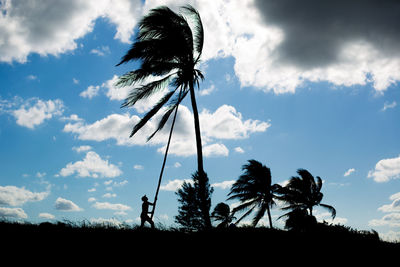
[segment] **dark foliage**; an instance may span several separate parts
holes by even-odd
[[[178,214],[175,218],[175,222],[179,224],[183,229],[191,231],[204,229],[208,227],[207,223],[210,219],[211,196],[213,192],[213,188],[209,184],[207,174],[203,173],[203,177],[199,176],[199,172],[196,172],[192,175],[193,183],[184,182],[182,186],[176,193],[178,197],[178,201],[180,205],[178,208]],[[205,180],[205,189],[201,188],[202,184],[199,180]],[[202,199],[206,199],[205,206]],[[205,196],[201,196],[202,193]]]
[[[229,196],[228,200],[235,199],[240,200],[240,205],[233,209],[233,213],[246,211],[242,217],[235,223],[237,224],[245,217],[249,215],[254,211],[257,211],[253,219],[253,226],[255,227],[261,218],[267,213],[269,219],[270,227],[272,229],[272,223],[270,210],[275,204],[275,200],[277,197],[276,193],[280,192],[281,186],[277,184],[272,185],[272,178],[270,169],[261,163],[255,160],[250,160],[242,167],[243,173],[233,185],[228,195]]]
[[[320,206],[328,210],[332,214],[332,218],[335,218],[336,214],[336,211],[334,207],[326,204],[321,203],[323,198],[323,194],[321,190],[323,184],[321,177],[314,177],[311,173],[304,169],[300,169],[296,172],[300,175],[298,176],[292,177],[289,181],[287,185],[280,190],[281,195],[280,199],[281,199],[287,203],[287,207],[281,208],[284,210],[289,210],[291,211],[281,216],[282,217],[287,216],[291,216],[291,213],[297,213],[292,216],[297,217],[299,216],[299,209],[311,216],[313,216],[312,210],[314,206]]]
[[[211,216],[214,221],[219,221],[220,223],[216,226],[219,227],[228,227],[236,217],[231,212],[229,205],[226,204],[222,202],[219,202],[215,207],[212,213],[211,212]]]

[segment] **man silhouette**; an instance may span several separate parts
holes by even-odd
[[[150,217],[148,216],[149,210],[148,212],[149,205],[153,206],[155,204],[148,202],[148,199],[146,195],[145,195],[140,199],[143,201],[142,206],[142,211],[140,216],[141,220],[141,224],[140,227],[143,227],[145,222],[147,221],[151,226],[151,228],[154,228],[154,223]]]

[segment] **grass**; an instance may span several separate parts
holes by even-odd
[[[195,263],[207,259],[224,259],[236,263],[235,256],[241,259],[263,257],[282,257],[286,260],[293,260],[302,255],[313,257],[332,254],[340,258],[360,258],[364,259],[373,255],[381,257],[397,257],[400,252],[400,243],[383,242],[375,231],[362,231],[339,225],[329,225],[320,223],[310,231],[287,231],[278,229],[241,227],[230,229],[220,229],[214,228],[208,231],[188,232],[178,229],[163,226],[153,230],[149,228],[127,225],[96,224],[87,221],[77,222],[66,221],[62,222],[36,224],[1,221],[0,226],[0,232],[2,244],[7,244],[11,252],[16,250],[31,253],[35,255],[45,252],[51,255],[71,255],[75,257],[87,257],[94,254],[94,259],[102,261],[103,257],[130,255],[129,259],[135,262],[136,258],[155,260],[162,256],[174,259],[192,259]],[[362,255],[355,252],[362,251]],[[4,256],[8,253],[3,250]],[[299,259],[307,259],[303,257]]]

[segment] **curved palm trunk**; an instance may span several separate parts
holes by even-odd
[[[199,118],[195,95],[193,81],[190,85],[190,90],[191,102],[193,113],[194,118],[195,134],[196,138],[197,158],[198,165],[199,183],[199,192],[201,199],[201,209],[205,223],[206,228],[211,228],[211,222],[207,200],[206,189],[207,180],[207,176],[204,171],[203,162],[202,145]]]
[[[272,220],[270,210],[269,204],[267,207],[267,212],[269,221],[270,229],[274,228],[273,227],[272,224]]]

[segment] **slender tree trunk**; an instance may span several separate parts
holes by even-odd
[[[199,192],[201,200],[201,210],[203,214],[204,223],[206,228],[211,228],[211,221],[209,211],[209,207],[207,199],[208,197],[206,190],[207,178],[208,180],[206,173],[204,172],[202,148],[201,135],[199,119],[198,111],[195,97],[195,93],[193,83],[190,83],[190,91],[191,101],[194,119],[195,133],[196,138],[197,158],[198,165],[199,183]]]
[[[271,216],[269,204],[267,207],[267,212],[269,221],[270,229],[272,229],[272,227],[273,229]]]
[[[195,132],[196,140],[197,156],[198,166],[198,170],[199,174],[203,174],[204,172],[203,161],[202,146],[201,135],[199,119],[198,111],[195,96],[194,87],[192,83],[190,86],[190,91],[191,101],[194,119]]]

